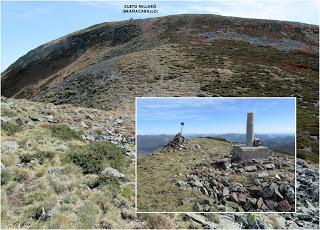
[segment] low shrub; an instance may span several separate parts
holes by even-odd
[[[11,181],[6,185],[6,189],[5,189],[7,194],[10,195],[17,191],[18,188],[17,187],[18,183],[15,181]]]
[[[9,170],[7,169],[2,169],[1,174],[1,185],[5,185],[6,184],[12,180],[12,176]]]
[[[44,200],[51,200],[53,196],[53,192],[44,188],[41,186],[37,187],[39,188],[33,188],[34,190],[29,192],[25,194],[25,197],[23,201],[23,205],[26,206],[34,203],[43,201]]]
[[[140,219],[144,220],[146,223],[145,227],[148,229],[173,229],[175,228],[174,224],[170,218],[164,215],[160,214],[145,214],[142,216],[143,215],[139,215]]]
[[[7,153],[9,154],[5,153],[7,154],[2,154],[1,157],[1,162],[6,166],[10,166],[15,165],[16,160],[16,156],[15,154]]]
[[[20,182],[25,182],[30,176],[28,169],[20,168],[16,168],[13,173],[13,177],[15,181]]]
[[[48,229],[76,229],[77,217],[73,212],[66,212],[62,211],[58,213],[53,217],[53,218],[48,224]]]
[[[90,203],[86,203],[82,206],[81,206],[77,214],[79,218],[78,226],[76,226],[80,229],[89,229],[94,228],[94,226],[98,217],[100,211],[98,206],[94,204]]]
[[[17,112],[11,109],[7,108],[1,108],[1,117],[13,117],[17,115]]]
[[[36,220],[45,220],[44,215],[46,213],[54,207],[54,202],[51,200],[46,200],[25,206],[22,211],[21,224],[25,224],[29,222],[30,222],[31,219]]]
[[[91,180],[87,184],[91,189],[96,188],[101,186],[105,186],[106,187],[110,190],[116,192],[120,191],[120,183],[118,179],[119,178],[110,177],[104,174],[100,174],[99,176]]]
[[[35,176],[39,178],[43,177],[48,171],[49,164],[44,164],[39,167],[35,168]]]
[[[60,175],[58,176],[51,176],[50,174],[49,179],[50,183],[53,188],[54,192],[58,194],[62,194],[66,192],[67,191],[71,191],[76,188],[79,184],[78,178],[74,177]]]
[[[12,135],[20,131],[21,129],[22,131],[22,127],[19,126],[15,124],[8,122],[2,122],[1,125],[1,130],[4,134],[8,135]]]
[[[45,161],[53,159],[53,158],[55,155],[55,153],[53,152],[48,151],[44,151],[36,150],[35,154],[34,152],[34,157],[38,160],[39,160],[42,165]]]
[[[63,199],[63,203],[66,204],[71,204],[75,205],[79,200],[79,197],[74,194],[70,193],[68,194],[66,194]]]
[[[20,156],[20,159],[21,163],[27,163],[31,162],[32,159],[34,159],[34,155],[29,153],[25,154],[24,154]]]
[[[121,195],[131,202],[134,201],[135,192],[133,188],[131,186],[127,185],[125,185],[122,189]]]
[[[66,125],[52,125],[49,127],[52,136],[62,140],[67,140],[76,139],[81,140],[81,132],[77,131],[74,130],[70,128]]]
[[[33,153],[30,153],[21,155],[20,158],[21,162],[24,163],[28,163],[32,161],[30,160],[36,159],[42,164],[47,161],[52,159],[54,156],[54,152],[47,151],[43,151],[37,150]]]
[[[101,141],[103,142],[98,142],[90,144],[86,146],[74,147],[71,148],[68,154],[69,159],[74,163],[82,168],[83,172],[87,174],[88,173],[97,173],[101,171],[104,167],[109,166],[113,168],[117,169],[121,171],[130,164],[126,156],[124,155],[123,150],[112,143],[107,141]]]

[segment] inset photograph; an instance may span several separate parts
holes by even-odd
[[[136,98],[137,182],[137,190],[136,199],[138,212],[295,212],[295,197],[296,115],[296,101],[294,97],[284,98],[246,98],[242,97],[222,98],[207,97],[169,98]]]

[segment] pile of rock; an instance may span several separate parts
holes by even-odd
[[[181,133],[177,133],[174,138],[166,145],[161,149],[161,152],[176,151],[183,150],[188,148],[186,144],[186,140],[185,137],[182,136]]]
[[[197,223],[201,224],[203,228],[222,229],[267,229],[271,228],[280,229],[319,229],[319,173],[318,169],[300,159],[297,159],[296,171],[297,173],[297,205],[296,213],[275,213],[271,215],[269,214],[264,215],[262,214],[245,213],[233,214],[224,214],[224,215],[213,213],[198,214],[194,213],[190,214],[186,214],[186,217]],[[184,182],[186,187],[188,183]]]
[[[210,164],[206,165],[200,164],[193,169],[192,174],[188,175],[186,181],[177,181],[176,185],[179,186],[192,189],[199,189],[203,195],[203,200],[194,204],[193,211],[200,212],[241,212],[245,211],[250,212],[293,212],[295,205],[295,183],[293,174],[294,172],[294,163],[289,160],[285,160],[278,156],[274,156],[267,159],[254,159],[239,163],[232,163],[230,157],[225,157],[216,160]],[[233,174],[239,174],[243,174],[245,178],[250,178],[241,182],[236,182],[229,179]]]

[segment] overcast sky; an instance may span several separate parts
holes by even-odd
[[[295,100],[291,98],[278,98],[262,99],[242,98],[240,99],[226,98],[164,98],[160,99],[154,98],[138,98],[137,103],[137,135],[156,134],[177,134],[180,130],[180,123],[185,122],[184,131],[185,134],[207,134],[246,133],[246,118],[248,112],[254,112],[255,116],[255,132],[261,134],[295,134]]]
[[[1,1],[1,69],[2,71],[15,61],[18,58],[34,48],[49,41],[60,37],[72,32],[103,22],[121,20],[132,18],[140,18],[160,16],[187,13],[203,13],[252,18],[258,18],[282,20],[295,21],[313,24],[319,24],[319,5],[317,0],[306,0],[302,1],[292,0],[286,0],[271,1],[273,0],[257,1],[250,0],[226,1],[219,0],[215,1],[149,1],[139,2],[131,1],[130,4],[156,4],[159,14],[122,14],[123,5],[128,4],[128,2],[112,1],[101,1],[89,2],[85,1],[75,2],[68,2],[58,1],[54,2],[46,1],[26,2],[28,1],[12,2]]]

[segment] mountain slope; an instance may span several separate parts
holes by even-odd
[[[28,98],[33,100],[58,104],[69,103],[79,106],[91,107],[117,111],[134,117],[134,98],[139,96],[297,96],[298,155],[318,162],[318,75],[319,71],[318,40],[319,30],[317,26],[291,22],[248,19],[210,15],[178,15],[164,17],[99,24],[66,36],[34,49],[11,65],[2,75],[2,94],[7,97]]]

